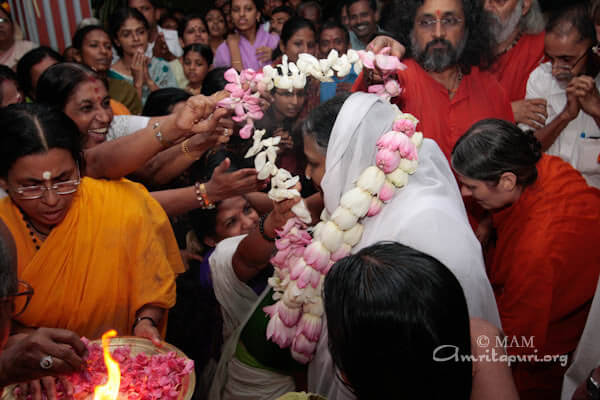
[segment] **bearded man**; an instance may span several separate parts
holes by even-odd
[[[490,27],[495,46],[494,51],[497,58],[490,70],[496,77],[498,81],[505,90],[510,101],[516,122],[525,123],[530,126],[543,126],[546,116],[546,101],[542,98],[525,99],[527,80],[532,71],[540,64],[544,57],[544,20],[537,0],[485,0],[484,7],[490,14],[491,22]]]
[[[425,136],[436,141],[448,159],[455,142],[473,123],[486,118],[496,118],[513,121],[513,114],[508,97],[494,75],[484,70],[492,65],[494,58],[493,43],[488,15],[478,0],[397,0],[390,3],[382,13],[382,22],[384,30],[391,32],[403,43],[409,44],[404,61],[408,68],[397,72],[399,82],[404,91],[393,100],[403,111],[415,115],[420,121],[419,127]],[[362,73],[352,89],[365,91],[372,82],[369,74]]]

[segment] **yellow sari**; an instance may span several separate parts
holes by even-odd
[[[83,178],[65,219],[53,229],[37,252],[20,210],[8,197],[0,200],[0,215],[14,236],[18,253],[18,277],[33,286],[35,292],[27,309],[17,320],[27,326],[42,326],[68,329],[94,340],[110,329],[116,329],[119,335],[131,335],[136,311],[149,304],[167,309],[175,305],[175,273],[183,272],[184,268],[170,224],[164,211],[142,186],[127,180],[111,181]],[[163,320],[162,333],[165,329]]]

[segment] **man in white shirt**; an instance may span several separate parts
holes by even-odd
[[[545,41],[545,52],[550,61],[541,65],[532,72],[527,83],[527,98],[544,98],[547,102],[547,117],[545,126],[536,130],[535,134],[542,145],[542,150],[549,154],[559,156],[579,170],[591,186],[600,187],[600,139],[594,139],[600,136],[600,78],[598,69],[593,64],[591,48],[595,40],[594,24],[585,5],[580,3],[567,6],[552,13],[547,25]]]

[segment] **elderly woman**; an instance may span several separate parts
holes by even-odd
[[[419,169],[410,179],[409,183],[376,216],[365,220],[362,240],[352,249],[353,253],[380,240],[398,241],[432,255],[445,264],[456,276],[464,291],[470,316],[482,318],[498,327],[500,323],[491,288],[485,274],[481,249],[468,223],[461,197],[450,168],[439,148],[433,141],[425,140],[419,153]],[[273,342],[264,346],[266,325],[262,308],[273,302],[268,287],[260,296],[253,292],[246,284],[267,267],[275,245],[259,235],[230,238],[220,242],[210,260],[215,293],[224,311],[224,329],[229,335],[211,393],[216,398],[262,398],[254,393],[265,393],[268,384],[270,391],[263,398],[275,397],[294,389],[294,373],[303,371],[291,359],[288,348],[276,353]],[[358,92],[347,99],[338,96],[316,108],[303,125],[304,152],[308,162],[306,174],[322,192],[327,211],[331,214],[338,205],[343,192],[349,189],[366,168],[375,164],[376,143],[381,135],[390,130],[398,109],[373,95]],[[310,391],[331,398],[353,398],[335,377],[335,370],[327,346],[327,335],[325,330],[317,346],[316,354],[308,369],[308,387]],[[263,225],[266,237],[274,237],[269,214]],[[263,349],[269,348],[269,357],[266,364]],[[243,390],[255,396],[243,397]]]
[[[504,330],[510,342],[514,338],[532,338],[533,344],[508,347],[509,354],[534,354],[538,357],[553,356],[553,362],[522,362],[516,365],[513,372],[521,398],[559,398],[563,373],[567,366],[563,359],[574,350],[582,333],[600,271],[600,250],[597,239],[600,235],[600,191],[587,185],[581,174],[559,158],[541,154],[540,144],[531,132],[523,132],[517,126],[504,121],[491,119],[478,122],[456,143],[452,155],[452,164],[462,184],[462,195],[473,197],[484,209],[491,210],[497,237],[495,248],[487,266],[488,274],[494,290]]]
[[[76,125],[62,113],[42,105],[11,105],[0,111],[4,131],[0,138],[0,184],[10,196],[0,201],[0,216],[6,223],[16,242],[19,278],[30,283],[36,293],[25,312],[16,318],[16,331],[27,332],[41,326],[68,329],[91,339],[97,339],[107,330],[115,328],[120,335],[144,336],[158,343],[166,327],[166,311],[175,304],[175,273],[184,270],[169,222],[163,210],[142,186],[125,180],[114,181],[98,180],[82,176],[83,164],[80,135]]]

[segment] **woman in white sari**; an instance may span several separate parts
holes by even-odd
[[[464,290],[470,316],[484,319],[499,328],[500,321],[492,290],[486,276],[480,245],[469,225],[458,187],[445,157],[435,142],[426,139],[419,152],[419,166],[417,172],[409,177],[409,181],[377,215],[363,220],[364,232],[361,241],[352,249],[352,253],[381,240],[396,241],[426,253],[438,259],[454,273]],[[326,210],[331,214],[339,203],[342,194],[352,187],[359,176],[367,167],[375,165],[376,143],[380,136],[390,130],[398,111],[395,107],[371,94],[355,93],[344,102],[337,97],[315,109],[303,125],[305,155],[308,160],[307,174],[321,190]],[[233,383],[237,387],[233,390],[245,391],[257,398],[274,398],[284,390],[293,389],[293,379],[279,375],[275,381],[265,373],[274,372],[254,368],[233,357],[239,334],[261,299],[241,281],[232,266],[232,260],[239,251],[238,245],[243,238],[239,237],[226,240],[220,243],[210,260],[216,296],[222,306],[227,331],[230,335],[220,365],[211,395],[217,398],[244,398],[239,392],[229,392]],[[335,377],[335,371],[327,346],[327,330],[325,325],[314,357],[308,368],[308,390],[331,399],[354,398]],[[262,392],[268,381],[273,388],[275,382],[282,383],[273,392]]]

